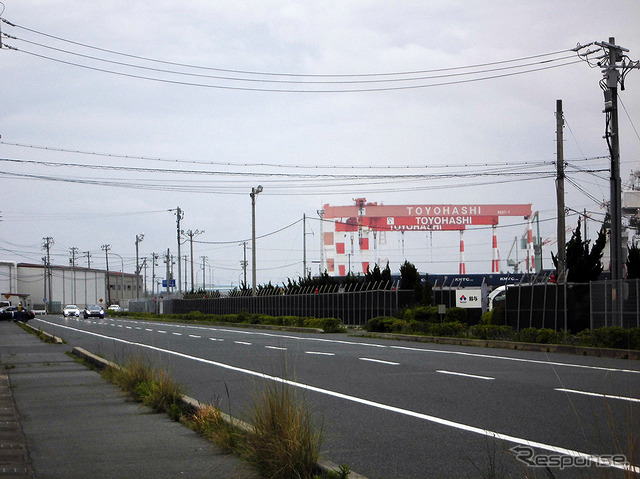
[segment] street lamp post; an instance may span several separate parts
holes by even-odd
[[[125,282],[124,279],[124,261],[122,256],[118,254],[114,253],[112,253],[113,255],[118,256],[121,260],[121,298],[120,298],[122,303],[124,299]]]
[[[255,199],[258,194],[263,191],[263,188],[260,184],[257,188],[253,188],[250,194],[252,205],[252,295],[255,296],[256,294],[256,243],[255,220]]]
[[[139,244],[144,238],[144,233],[140,233],[142,234],[136,235],[135,245],[136,249],[136,299],[139,300],[139,289],[140,291],[139,278],[140,269],[139,260]]]

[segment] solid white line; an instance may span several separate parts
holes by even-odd
[[[305,354],[321,355],[330,356],[335,356],[335,353],[322,352],[310,351],[305,351]]]
[[[126,340],[54,323],[37,318],[36,320],[50,325],[127,344],[173,355],[237,372],[254,376],[345,400],[435,423],[456,429],[516,444],[523,445],[570,456],[583,458],[601,466],[611,467],[640,474],[640,466],[625,464],[612,464],[610,460],[596,455],[556,446],[550,445],[464,424],[430,415],[417,412],[329,390],[286,379],[231,365],[141,343]]]
[[[364,361],[366,361],[378,363],[390,365],[400,365],[400,363],[387,361],[369,358],[357,358]]]
[[[190,334],[188,336],[192,338],[200,338],[202,337],[198,335],[194,335]]]
[[[279,350],[287,350],[287,348],[285,347],[266,346],[264,347],[268,349]]]
[[[490,377],[477,375],[462,373],[443,370],[437,370],[435,371],[439,373],[446,374],[460,376],[472,378],[488,380],[493,380],[496,378]]]
[[[579,394],[584,395],[602,398],[624,400],[632,402],[636,402],[640,403],[640,399],[639,398],[611,395],[576,390],[561,388],[555,388],[556,391]]]
[[[233,342],[237,344],[248,345],[252,345],[252,343],[248,342],[239,341],[235,341]]]

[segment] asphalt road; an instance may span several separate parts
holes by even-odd
[[[596,466],[598,456],[623,455],[640,459],[640,366],[637,362],[529,352],[412,343],[349,337],[345,335],[294,333],[226,327],[211,327],[117,319],[81,319],[46,316],[30,321],[32,325],[63,338],[72,346],[79,346],[120,363],[133,356],[142,357],[169,370],[176,380],[187,387],[187,394],[201,401],[216,403],[236,417],[245,418],[253,396],[268,383],[285,381],[302,394],[325,431],[323,456],[370,478],[483,477],[496,467],[505,477],[624,477],[620,457],[613,457],[616,467]],[[517,453],[540,466],[550,465],[551,476],[541,466],[532,470],[516,457],[513,447],[520,448]],[[635,446],[627,446],[629,434],[636,438]]]

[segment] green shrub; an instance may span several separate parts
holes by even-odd
[[[183,314],[183,319],[188,320],[200,320],[204,319],[205,316],[203,312],[197,311],[190,311],[190,312],[184,315]]]
[[[444,319],[445,322],[458,322],[463,323],[467,321],[468,314],[466,308],[452,307],[447,310]]]
[[[304,320],[304,327],[312,328],[316,328],[323,329],[324,332],[328,333],[332,333],[343,332],[344,328],[343,324],[341,320],[337,318],[308,318]]]
[[[474,338],[489,340],[514,340],[516,336],[515,330],[510,326],[503,326],[488,324],[481,324],[469,327],[469,335]]]
[[[419,306],[421,307],[410,308],[404,311],[404,319],[411,321],[411,320],[427,322],[436,322],[439,320],[436,306]]]
[[[381,316],[379,317],[375,317],[368,320],[363,327],[366,331],[373,332],[384,332],[384,325],[383,321],[388,317]]]
[[[491,311],[487,311],[481,315],[480,325],[493,325],[492,320],[493,310],[489,310]]]
[[[457,337],[463,337],[466,332],[468,328],[467,324],[456,321],[452,322],[434,323],[429,324],[428,333],[434,336]]]
[[[593,344],[598,347],[628,349],[630,341],[630,331],[618,326],[610,326],[596,329],[592,331]]]
[[[537,328],[524,328],[518,332],[517,337],[517,341],[525,342],[536,343],[538,338],[538,332]]]

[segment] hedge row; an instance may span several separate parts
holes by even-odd
[[[593,330],[585,330],[574,335],[570,333],[548,329],[527,328],[517,332],[510,326],[483,324],[475,325],[470,327],[458,321],[437,323],[401,319],[390,317],[377,317],[368,321],[364,327],[366,331],[392,333],[425,335],[451,337],[464,337],[472,339],[501,340],[547,344],[564,344],[580,346],[640,350],[640,328],[625,329],[620,327],[605,327]]]

